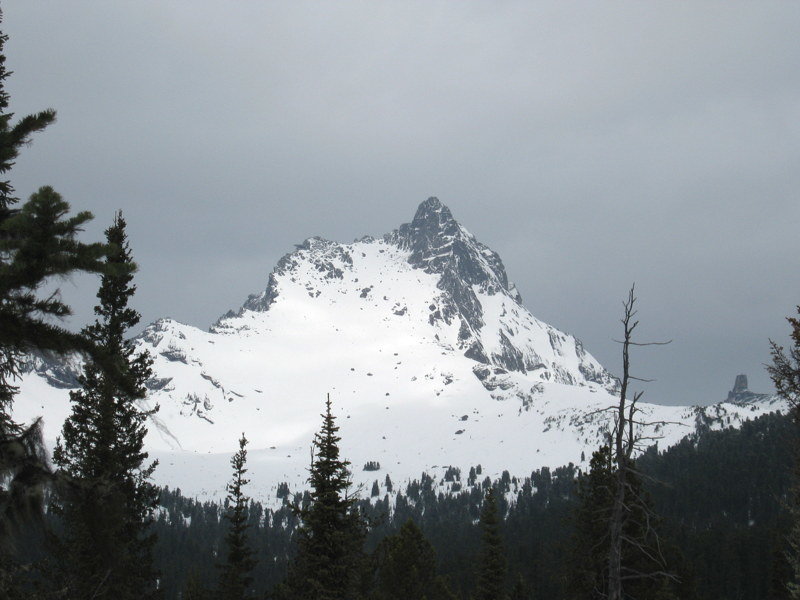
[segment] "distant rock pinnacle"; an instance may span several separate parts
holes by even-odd
[[[743,374],[736,375],[734,386],[729,395],[737,395],[749,391],[748,386],[748,382],[747,375]]]
[[[769,395],[765,394],[758,394],[750,391],[748,387],[748,379],[746,374],[740,374],[736,376],[733,388],[728,394],[727,400],[728,402],[741,403],[749,402],[756,400],[769,398]]]

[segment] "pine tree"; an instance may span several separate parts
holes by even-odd
[[[149,480],[157,463],[145,464],[149,456],[143,449],[147,418],[156,410],[141,410],[136,403],[146,395],[145,382],[150,376],[152,359],[146,352],[137,353],[132,341],[125,338],[127,331],[139,322],[139,314],[127,304],[134,293],[132,260],[122,215],[118,213],[111,227],[106,230],[106,238],[112,250],[107,259],[110,268],[103,277],[97,296],[100,302],[95,308],[98,321],[84,329],[84,336],[103,349],[114,368],[112,373],[89,360],[80,379],[81,389],[71,392],[72,412],[65,422],[53,459],[66,483],[53,508],[63,521],[64,535],[61,541],[61,560],[73,597],[122,600],[154,597],[156,581],[151,556],[154,538],[149,529],[159,492]]]
[[[338,428],[332,415],[330,397],[328,397],[321,430],[315,435],[313,443],[313,456],[309,480],[311,487],[309,506],[299,511],[302,524],[298,531],[298,553],[290,569],[286,584],[278,590],[278,595],[286,598],[314,600],[343,600],[352,598],[357,587],[365,532],[362,520],[355,508],[355,498],[347,494],[351,485],[349,468],[350,462],[340,458]]]
[[[228,512],[224,515],[230,525],[226,538],[227,554],[226,562],[222,566],[218,597],[223,600],[241,600],[250,596],[247,591],[254,579],[249,575],[256,563],[247,539],[248,517],[247,509],[249,498],[243,494],[243,487],[249,482],[244,476],[247,471],[245,467],[247,454],[246,448],[247,440],[243,432],[239,442],[239,450],[232,458],[233,478],[227,487]]]
[[[790,326],[792,345],[787,354],[783,347],[771,341],[772,364],[767,367],[775,386],[777,393],[790,404],[795,425],[800,428],[800,318],[787,317]],[[787,582],[790,598],[800,600],[800,445],[795,441],[797,447],[795,451],[794,481],[792,486],[789,511],[792,522],[787,538],[789,549],[787,556],[792,572],[792,580]],[[800,305],[796,308],[800,316]]]
[[[482,531],[482,540],[478,571],[478,580],[475,600],[500,600],[505,598],[505,582],[507,566],[500,531],[497,504],[493,489],[489,488],[484,500],[480,518],[480,524]]]

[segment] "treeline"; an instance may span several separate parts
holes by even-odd
[[[665,451],[649,450],[637,462],[657,513],[662,516],[661,531],[664,545],[670,548],[683,599],[784,598],[788,571],[785,535],[788,519],[786,504],[791,482],[795,427],[790,417],[774,413],[723,431],[708,431],[690,437]],[[521,481],[508,477],[492,482],[501,518],[499,527],[508,569],[506,583],[510,591],[520,578],[535,598],[568,598],[572,568],[569,558],[574,553],[575,515],[580,503],[578,491],[587,474],[570,465],[554,469],[542,468]],[[464,489],[448,496],[437,491],[437,481],[425,474],[395,495],[358,501],[358,508],[369,524],[364,547],[366,555],[373,554],[383,539],[398,532],[409,519],[416,523],[435,551],[438,571],[459,598],[470,598],[476,589],[481,537],[479,520],[487,489],[485,480],[458,474]],[[228,525],[222,518],[226,507],[183,497],[177,489],[162,491],[156,534],[155,559],[166,597],[177,598],[192,579],[210,588],[216,581],[215,565]],[[250,542],[258,563],[252,573],[254,591],[262,596],[283,580],[295,551],[293,535],[300,522],[288,496],[282,507],[266,510],[261,502],[251,501],[248,513]],[[307,494],[296,501],[308,505]]]

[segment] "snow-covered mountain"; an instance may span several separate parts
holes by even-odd
[[[383,482],[387,473],[396,482],[419,477],[423,471],[438,477],[451,465],[465,472],[480,463],[484,475],[498,477],[503,470],[525,477],[534,468],[586,461],[608,431],[610,415],[601,409],[612,405],[620,383],[587,352],[579,340],[538,320],[525,308],[498,255],[473,237],[440,201],[432,197],[421,204],[411,222],[380,238],[366,237],[347,245],[311,237],[281,259],[270,275],[264,292],[250,296],[238,311],[225,314],[207,332],[166,318],[149,325],[137,339],[138,346],[156,359],[145,406],[161,405],[146,441],[152,454],[161,460],[155,479],[190,494],[220,496],[229,475],[228,461],[242,431],[249,437],[250,494],[269,502],[282,481],[295,491],[303,487],[310,459],[310,441],[319,424],[325,398],[330,393],[341,430],[343,454],[351,460],[356,483]],[[647,419],[671,422],[648,433],[672,444],[701,426],[720,427],[784,407],[776,398],[748,393],[746,378],[738,383],[726,402],[704,408],[642,405]],[[45,415],[45,436],[53,442],[69,410],[68,390],[75,386],[80,362],[31,358],[17,404],[17,419]]]

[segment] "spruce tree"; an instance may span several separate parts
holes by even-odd
[[[475,600],[500,600],[505,598],[505,583],[507,566],[500,531],[497,504],[493,490],[490,486],[485,497],[480,517],[480,524],[482,531],[482,540],[478,568],[478,580]]]
[[[300,510],[301,525],[298,531],[298,553],[291,566],[286,584],[278,591],[279,597],[313,600],[345,600],[353,597],[359,584],[358,579],[365,533],[362,519],[355,507],[355,498],[349,495],[350,482],[349,461],[340,458],[338,429],[331,408],[331,401],[328,395],[321,430],[315,435],[313,443],[313,458],[308,481],[311,487],[310,502],[306,508]]]
[[[243,492],[243,487],[249,482],[244,476],[247,471],[245,466],[247,454],[246,448],[247,440],[243,432],[239,442],[239,449],[232,458],[233,477],[227,488],[228,509],[225,516],[229,523],[229,530],[225,538],[227,550],[226,562],[221,565],[221,572],[218,598],[222,600],[241,600],[250,596],[248,592],[253,580],[249,574],[256,564],[252,550],[249,546],[247,536],[248,522],[248,514],[247,510],[249,499]]]
[[[62,517],[64,532],[60,545],[61,562],[72,597],[121,600],[146,598],[155,596],[156,576],[152,568],[152,548],[154,537],[149,530],[159,492],[149,480],[157,462],[147,463],[148,455],[143,449],[147,418],[156,410],[142,410],[137,403],[146,395],[145,382],[150,376],[152,360],[147,352],[137,352],[133,342],[125,337],[128,330],[139,322],[139,314],[127,305],[135,291],[132,260],[123,217],[119,212],[105,234],[112,251],[106,259],[109,267],[98,292],[99,304],[94,308],[98,320],[82,332],[92,343],[102,348],[114,368],[113,373],[88,360],[80,379],[81,389],[71,392],[72,412],[64,424],[53,458],[66,484],[53,509]]]

